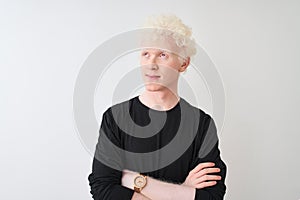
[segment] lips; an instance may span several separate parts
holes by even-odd
[[[150,75],[146,74],[146,76],[149,80],[154,81],[155,81],[159,80],[160,76],[156,75]]]
[[[150,75],[146,74],[147,77],[152,78],[159,78],[161,76],[155,75]]]

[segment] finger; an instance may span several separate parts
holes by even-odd
[[[217,180],[221,180],[222,177],[217,175],[207,175],[203,176],[204,180],[207,181]]]
[[[216,184],[218,182],[214,181],[210,181],[208,182],[203,182],[199,184],[196,185],[196,188],[201,189],[203,188],[212,186]]]
[[[194,173],[195,173],[199,171],[204,168],[211,167],[212,167],[216,164],[211,162],[207,162],[205,163],[201,163],[197,165],[194,169],[189,172]]]
[[[222,177],[217,175],[205,175],[197,179],[196,180],[196,184],[197,184],[208,181],[217,181],[222,179]]]
[[[217,173],[221,171],[220,168],[206,168],[204,169],[203,169],[195,173],[194,174],[195,177],[197,178],[207,174],[213,173]]]

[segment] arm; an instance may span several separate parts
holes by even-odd
[[[195,193],[195,189],[184,185],[169,183],[154,179],[154,178],[149,177],[147,183],[147,185],[142,191],[143,194],[155,200],[169,200],[167,199],[174,200],[183,200],[181,199],[188,200],[194,200]]]
[[[95,155],[93,161],[92,169],[92,173],[88,176],[89,184],[91,189],[90,193],[92,194],[93,199],[98,200],[114,200],[118,199],[127,200],[131,200],[133,195],[134,191],[123,186],[121,184],[122,171],[118,170],[116,166],[120,167],[121,163],[121,156],[115,152],[113,155],[108,153],[114,152],[110,149],[113,145],[108,144],[105,141],[105,135],[110,140],[117,144],[119,144],[118,136],[115,133],[115,128],[116,128],[112,122],[112,117],[105,111],[102,117],[101,127],[99,133],[99,138],[96,147]],[[109,165],[105,165],[103,161],[109,161]],[[114,166],[116,167],[109,167]]]
[[[200,146],[197,158],[194,159],[191,167],[193,168],[201,163],[206,162],[211,162],[215,163],[215,167],[219,169],[219,171],[212,171],[213,168],[205,169],[207,173],[212,173],[221,177],[221,179],[212,179],[216,181],[212,186],[203,188],[196,186],[196,191],[195,200],[223,200],[226,190],[225,180],[226,176],[227,168],[226,164],[222,160],[220,154],[219,146],[219,142],[217,134],[217,131],[214,120],[207,114],[208,118],[205,123],[206,125],[205,133],[200,141]],[[202,174],[201,170],[198,174]],[[204,176],[205,179],[209,176]],[[210,181],[205,183],[211,183]]]
[[[195,164],[199,166],[199,163],[208,162],[214,162],[216,167],[220,169],[218,173],[213,174],[221,176],[221,179],[214,179],[216,182],[212,185],[208,187],[202,188],[198,188],[200,187],[196,186],[196,191],[195,200],[223,200],[226,190],[225,180],[227,168],[225,164],[221,159],[220,156],[220,152],[218,148],[218,141],[211,151],[206,157],[202,159],[198,158],[195,160]],[[209,184],[213,183],[211,181],[207,182],[203,182]],[[198,172],[201,173],[201,172],[202,171]]]
[[[146,187],[141,192],[148,197],[155,200],[166,199],[185,199],[208,200],[221,200],[224,198],[226,187],[224,183],[226,174],[226,167],[225,163],[221,160],[220,153],[218,146],[218,140],[214,140],[212,136],[209,140],[204,140],[205,144],[201,145],[207,150],[199,149],[199,157],[206,155],[202,158],[196,157],[198,158],[194,159],[192,165],[192,169],[187,177],[185,182],[181,185],[173,184],[160,181],[149,177],[147,183]],[[131,171],[123,170],[122,185],[127,187],[133,189],[133,180],[137,173]],[[209,129],[208,123],[207,125],[206,134],[215,135],[216,131],[213,120],[206,121],[211,125]],[[207,155],[202,152],[208,152],[206,151],[210,150]],[[206,145],[210,143],[213,145]],[[210,175],[213,173],[214,175]]]
[[[196,166],[193,170],[191,170],[185,181],[182,185],[173,184],[157,180],[150,177],[147,178],[147,183],[146,187],[142,191],[142,193],[156,200],[163,199],[179,199],[183,198],[188,199],[197,199],[198,197],[194,195],[200,196],[200,194],[196,194],[196,191],[200,193],[201,189],[213,186],[217,183],[217,180],[221,180],[222,177],[217,175],[208,175],[211,173],[221,172],[220,168],[213,168],[216,164],[209,162],[201,163]],[[139,173],[127,170],[123,170],[122,185],[128,188],[133,189],[132,185],[134,177]],[[201,194],[201,200],[205,199]],[[211,199],[211,197],[207,197],[207,199]],[[185,185],[187,187],[181,187]],[[139,194],[138,192],[134,194]]]
[[[135,191],[131,200],[152,200],[142,194],[141,193],[137,193]]]
[[[122,172],[113,169],[108,167],[101,163],[98,159],[94,158],[93,162],[93,166],[92,173],[88,176],[89,184],[91,189],[90,192],[92,195],[93,199],[98,200],[109,200],[122,199],[131,200],[133,195],[134,191],[127,188],[121,185],[120,181]]]
[[[148,176],[147,178],[147,182],[146,186],[142,189],[141,193],[147,197],[154,200],[169,200],[167,199],[174,200],[193,200],[195,195],[195,189],[191,187],[183,185],[176,184],[164,182],[153,178]],[[128,188],[133,190],[133,181],[135,177],[138,173],[127,170],[123,171],[122,181],[122,185]]]

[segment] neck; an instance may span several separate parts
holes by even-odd
[[[153,109],[158,110],[168,110],[172,108],[177,104],[180,99],[180,98],[177,93],[177,91],[175,92],[168,90],[153,91],[145,90],[139,97],[140,101],[147,106]]]

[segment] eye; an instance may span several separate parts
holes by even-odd
[[[149,53],[145,51],[140,54],[144,57],[148,57],[149,55]]]
[[[165,58],[167,58],[167,54],[164,52],[163,51],[160,55],[160,57]]]

